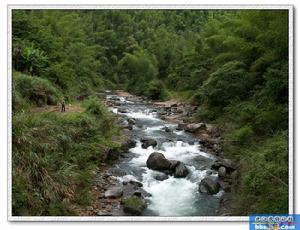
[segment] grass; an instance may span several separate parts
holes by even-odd
[[[182,102],[186,102],[190,101],[191,98],[194,92],[190,90],[189,92],[189,90],[183,91],[173,91],[172,89],[168,89],[167,95],[168,93],[169,97],[169,98],[173,100]]]
[[[119,129],[114,124],[114,118],[100,103],[90,102],[84,102],[89,105],[85,112],[75,112],[67,114],[53,113],[46,112],[36,113],[19,112],[14,114],[13,118],[12,143],[13,149],[12,153],[13,159],[13,204],[12,202],[13,215],[76,215],[72,208],[75,205],[87,205],[91,202],[92,198],[89,194],[91,184],[93,178],[92,173],[99,168],[101,161],[101,155],[106,147],[118,151],[119,146],[111,141],[112,136],[119,135]],[[100,105],[102,112],[101,114],[95,113]]]
[[[47,104],[50,105],[56,105],[62,96],[60,92],[51,82],[46,79],[41,78],[24,74],[17,72],[13,72],[13,108],[15,111],[19,109],[24,102],[23,99],[28,103],[38,106],[42,106]]]
[[[243,128],[231,130],[225,137],[225,139],[222,145],[223,149],[227,156],[231,158],[236,159],[240,162],[240,177],[235,184],[234,195],[234,205],[237,211],[236,215],[249,215],[252,213],[270,213],[279,214],[288,212],[288,135],[286,131],[278,132],[272,135],[263,137],[254,135],[249,127],[241,127]],[[228,142],[228,138],[232,138]]]

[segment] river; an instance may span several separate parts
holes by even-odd
[[[120,97],[111,93],[107,95],[108,100],[114,98],[118,100],[121,105],[117,107],[109,107],[113,112],[124,118],[133,118],[137,121],[133,128],[132,133],[137,145],[126,153],[126,157],[116,164],[114,167],[125,172],[126,175],[117,177],[121,181],[131,179],[142,182],[144,190],[151,194],[151,197],[147,198],[149,204],[147,208],[143,213],[144,216],[207,216],[216,215],[216,211],[218,207],[219,199],[223,192],[222,190],[218,193],[214,195],[209,195],[198,192],[199,181],[209,174],[212,177],[217,177],[217,172],[209,168],[215,159],[213,155],[200,150],[199,140],[195,139],[191,134],[176,129],[177,125],[165,121],[159,118],[158,111],[152,104],[148,104],[144,101],[132,101],[124,97]],[[166,158],[172,160],[178,160],[186,164],[189,170],[188,176],[184,178],[175,178],[171,176],[162,181],[155,178],[163,173],[146,168],[146,163],[148,156],[155,151],[163,153]],[[154,148],[151,146],[143,150],[141,140],[143,138],[151,138],[156,140],[158,144]],[[165,127],[169,129],[167,133]]]

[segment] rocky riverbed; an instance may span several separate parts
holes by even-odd
[[[105,102],[112,112],[117,114],[119,118],[119,123],[123,130],[125,139],[115,141],[122,143],[122,153],[115,153],[108,150],[103,154],[103,160],[108,163],[103,165],[103,170],[96,172],[93,190],[93,195],[98,198],[92,205],[81,212],[85,215],[114,216],[134,215],[169,216],[195,216],[232,215],[232,188],[238,179],[238,164],[229,159],[225,159],[219,144],[221,139],[220,130],[211,124],[199,123],[189,123],[189,118],[196,109],[192,106],[185,105],[172,101],[159,103],[148,101],[144,98],[135,96],[123,91],[106,92]]]

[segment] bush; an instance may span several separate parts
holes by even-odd
[[[194,93],[194,96],[193,94],[190,100],[191,103],[195,105],[200,105],[205,103],[205,98],[206,100],[204,93],[200,91],[196,91],[198,92]]]
[[[167,84],[168,87],[174,90],[178,90],[179,87],[180,89],[180,85],[179,83],[181,79],[180,76],[179,77],[176,73],[172,73],[168,75],[166,80]]]
[[[245,125],[238,129],[233,131],[230,135],[232,141],[233,141],[239,144],[243,144],[247,142],[249,138],[253,135],[253,131],[251,126],[249,125]]]
[[[267,104],[260,108],[253,122],[253,125],[257,133],[272,133],[276,131],[276,130],[287,129],[288,127],[288,107],[285,105],[270,103]]]
[[[56,87],[50,82],[48,80],[37,77],[34,77],[27,75],[15,72],[14,71],[13,78],[13,84],[16,98],[18,94],[25,99],[34,104],[39,106],[46,105],[46,104],[53,105],[57,104],[59,98],[61,94],[60,93]]]
[[[244,99],[247,95],[250,82],[251,83],[249,75],[246,71],[243,63],[236,61],[228,62],[211,74],[207,81],[205,81],[201,90],[202,94],[206,99],[209,105],[214,106],[225,106],[229,104],[232,99],[239,98]]]
[[[219,111],[219,108],[215,107],[210,108],[210,107],[204,104],[200,106],[197,109],[196,113],[194,115],[194,119],[197,121],[213,121],[219,116],[220,116],[221,111]]]
[[[151,80],[147,85],[147,94],[146,92],[147,97],[148,97],[153,100],[162,100],[166,98],[167,96],[166,90],[164,85],[162,81],[158,80]]]
[[[106,112],[106,109],[100,100],[96,97],[90,97],[85,103],[85,107],[87,112],[92,114],[95,115],[100,116],[104,116]]]

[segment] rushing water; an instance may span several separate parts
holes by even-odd
[[[128,174],[119,178],[121,181],[128,178],[141,181],[145,190],[152,195],[149,199],[149,205],[143,214],[155,216],[202,216],[215,215],[219,197],[222,191],[213,196],[204,194],[198,192],[198,183],[206,176],[214,157],[207,153],[200,151],[199,142],[189,134],[183,131],[176,130],[176,125],[172,124],[160,119],[157,115],[156,110],[149,105],[142,103],[133,102],[120,96],[121,108],[126,109],[128,113],[118,113],[118,108],[111,108],[113,112],[118,114],[126,118],[135,118],[136,122],[132,131],[137,144],[134,148],[130,149],[126,156],[127,157],[115,166]],[[179,160],[186,164],[190,172],[186,178],[176,178],[169,176],[167,180],[159,181],[154,178],[161,173],[147,168],[146,163],[148,156],[155,151],[162,152],[167,159]],[[146,149],[141,148],[140,138],[150,138],[155,139],[159,144],[155,147],[150,146]],[[163,127],[168,127],[172,132],[166,132]],[[216,171],[210,176],[217,176]],[[112,95],[107,96],[112,98]]]

